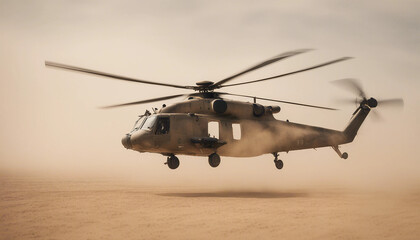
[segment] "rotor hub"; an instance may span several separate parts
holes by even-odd
[[[214,84],[214,82],[210,81],[199,81],[201,82],[196,82],[196,85],[200,87],[208,87]]]
[[[372,98],[371,98],[367,100],[367,104],[370,108],[374,108],[377,107],[378,103],[376,99]]]
[[[199,81],[201,82],[196,82],[197,87],[194,87],[193,89],[200,92],[208,92],[214,90],[214,82],[210,81]]]

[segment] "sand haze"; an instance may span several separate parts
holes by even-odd
[[[257,2],[193,1],[105,1],[73,2],[39,1],[0,1],[0,92],[1,132],[0,145],[1,198],[0,239],[66,239],[70,238],[185,239],[220,237],[235,238],[274,238],[281,235],[289,238],[330,239],[366,238],[413,239],[419,235],[419,203],[420,163],[417,156],[420,117],[419,76],[419,2],[396,1],[317,1],[261,1]],[[368,95],[379,99],[402,97],[406,103],[402,112],[377,106],[382,122],[368,116],[354,142],[340,147],[350,158],[342,161],[331,148],[280,153],[285,165],[281,171],[275,169],[271,155],[248,158],[223,158],[219,168],[212,169],[205,158],[179,155],[181,165],[175,172],[167,168],[164,156],[125,150],[120,140],[131,128],[138,116],[148,109],[175,102],[174,100],[104,111],[96,107],[189,92],[183,90],[124,82],[43,67],[45,59],[146,80],[193,86],[198,81],[218,81],[262,60],[280,53],[303,48],[316,49],[244,76],[234,82],[257,79],[299,69],[344,56],[353,56],[353,60],[293,76],[257,84],[225,89],[229,92],[341,108],[335,112],[281,105],[282,111],[275,115],[277,119],[341,130],[346,126],[356,106],[340,104],[336,99],[356,97],[330,83],[334,80],[351,77],[359,79]],[[265,106],[273,103],[261,101]]]

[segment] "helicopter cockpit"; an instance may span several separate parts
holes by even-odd
[[[131,132],[129,133],[133,133],[139,130],[154,131],[154,134],[158,135],[167,134],[169,133],[169,129],[170,125],[169,117],[161,117],[154,115],[150,115],[152,116],[142,116],[136,121],[134,126]],[[156,128],[154,127],[157,126]]]
[[[138,146],[146,147],[146,148],[154,146],[153,138],[150,138],[151,135],[157,135],[161,136],[160,139],[164,141],[169,135],[170,123],[170,116],[148,115],[141,115],[135,123],[134,127],[129,133],[124,136],[122,140],[122,144],[128,149],[132,149],[134,144]]]

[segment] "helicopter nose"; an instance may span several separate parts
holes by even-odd
[[[132,147],[131,139],[131,135],[130,134],[126,134],[122,139],[121,142],[122,140],[122,145],[127,149],[131,149]]]

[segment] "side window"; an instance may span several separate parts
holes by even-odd
[[[241,138],[241,128],[240,124],[236,123],[233,123],[232,125],[233,135],[233,139],[238,140],[242,139]]]
[[[215,121],[212,121],[208,122],[208,135],[209,137],[213,137],[219,139],[219,122]]]
[[[160,135],[167,134],[169,133],[170,123],[169,118],[167,117],[160,117],[157,122],[156,135]]]

